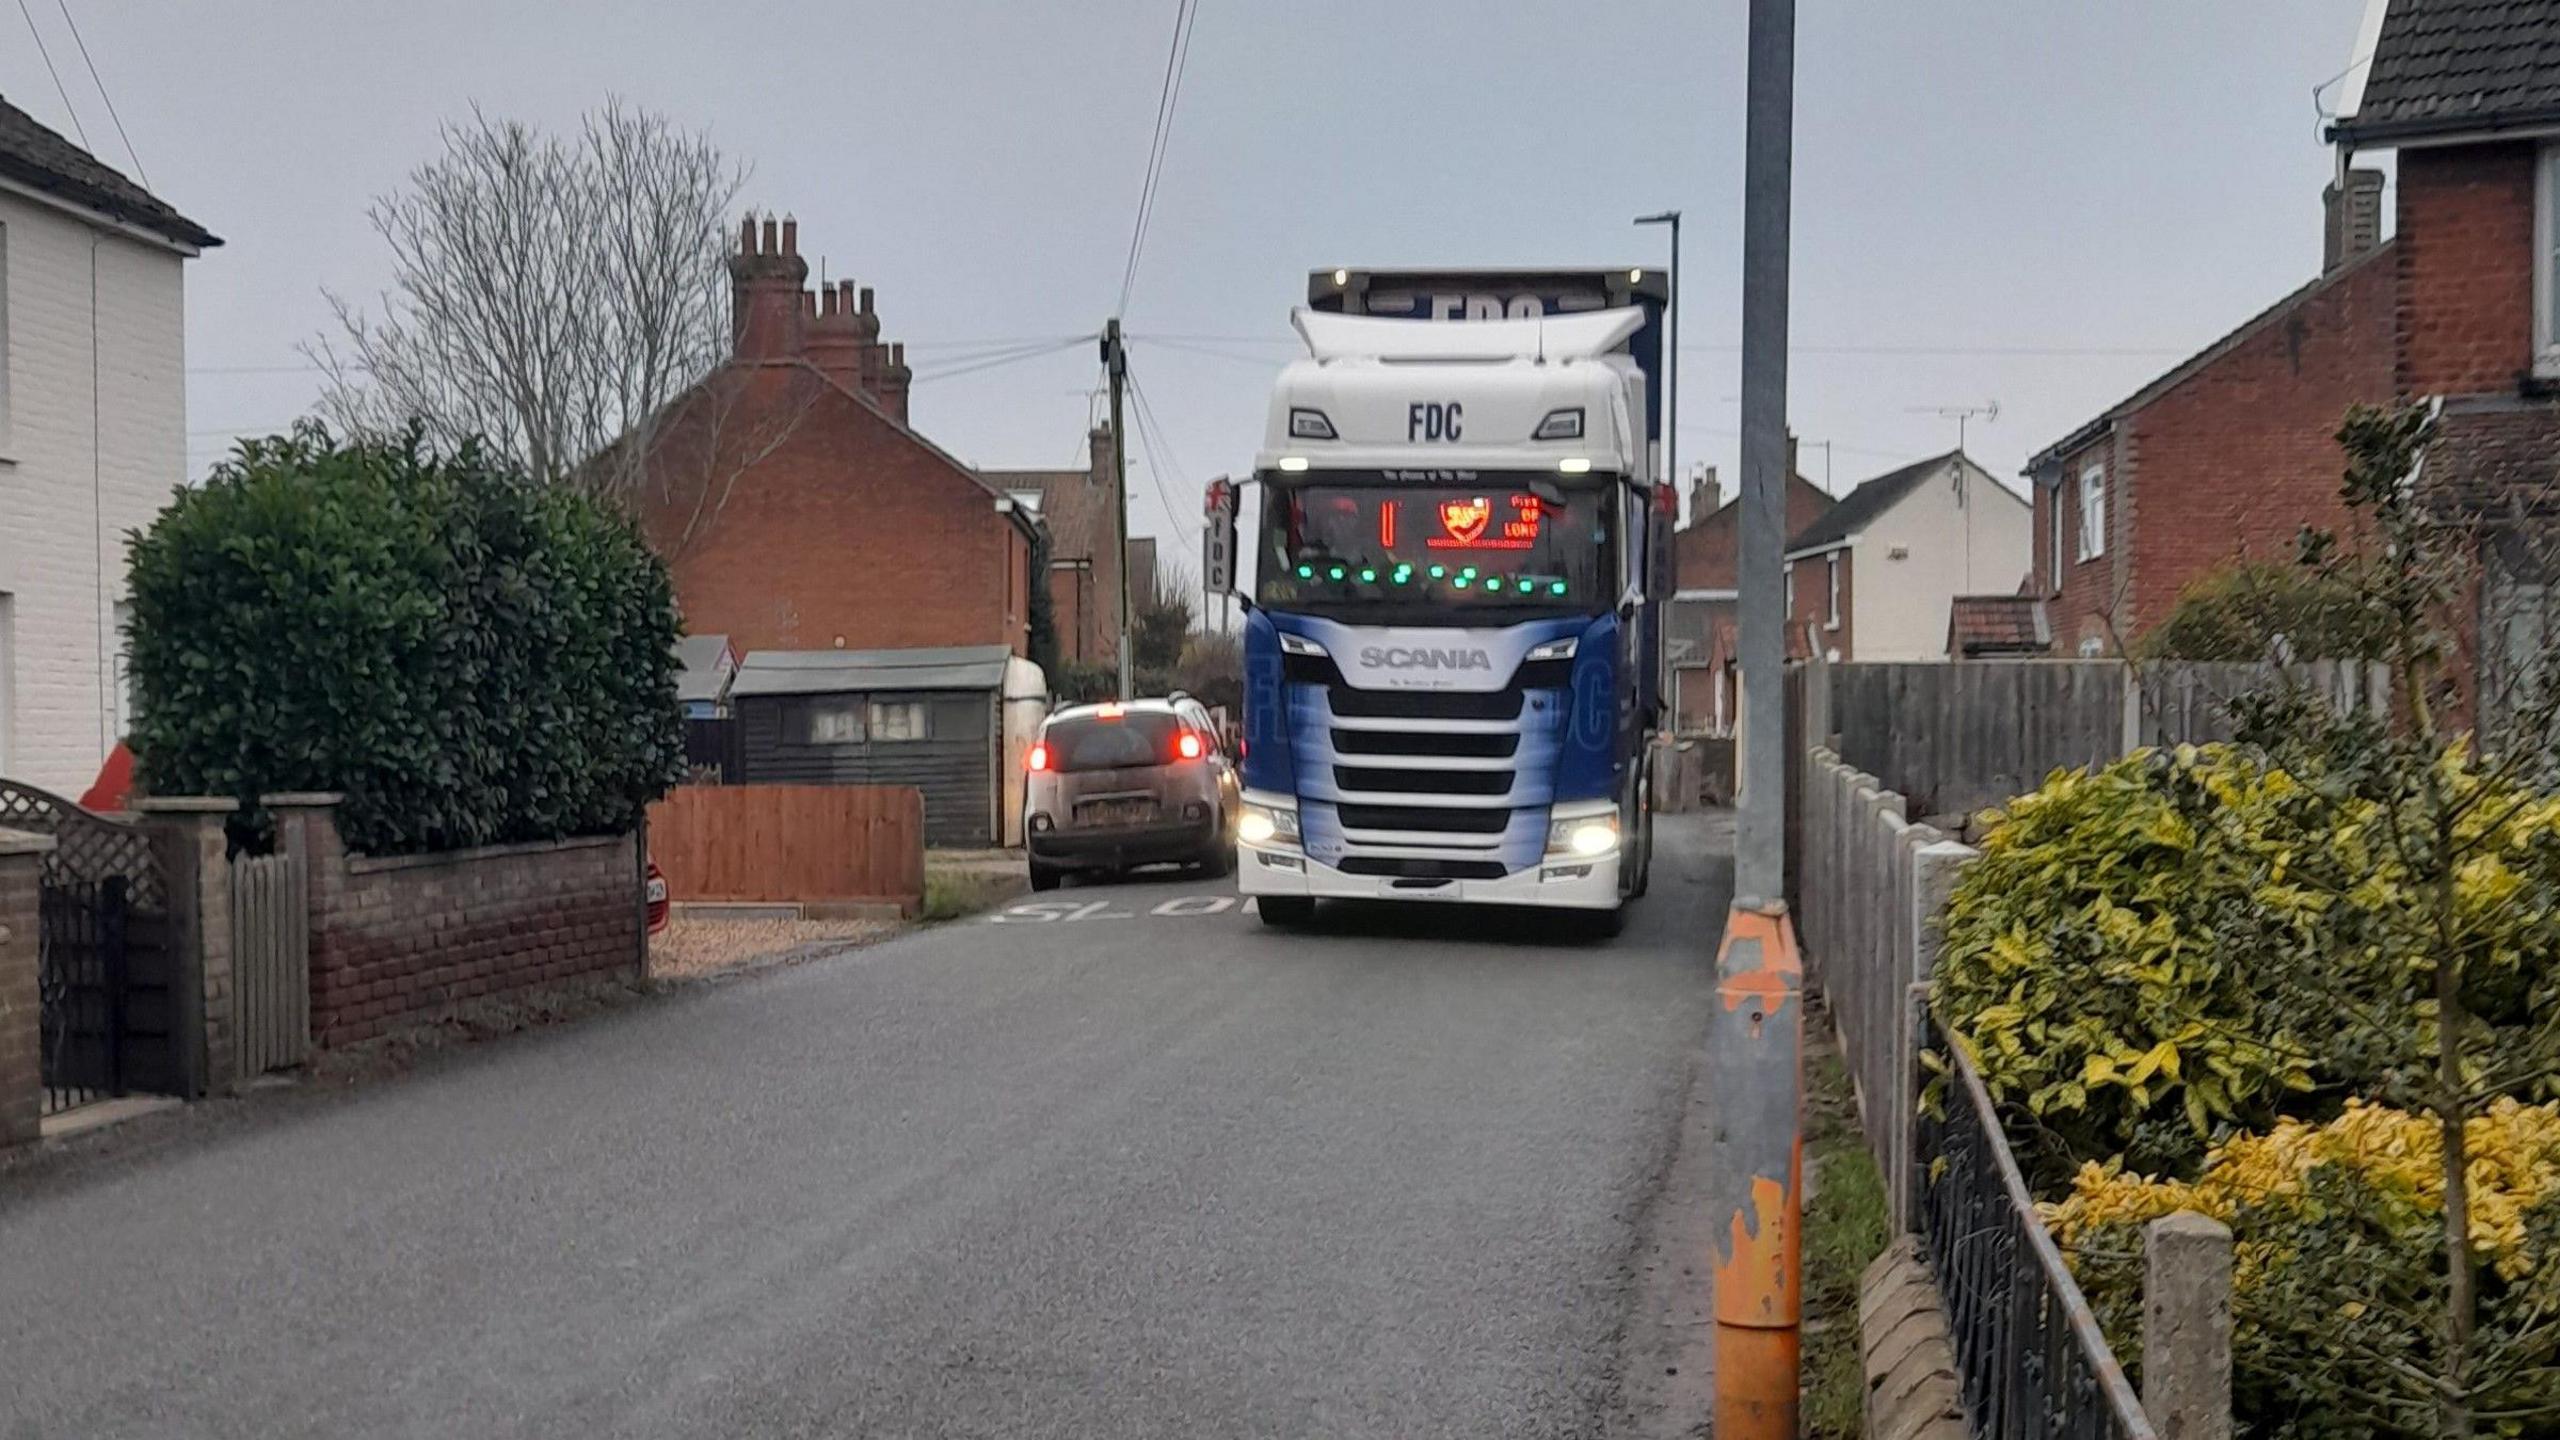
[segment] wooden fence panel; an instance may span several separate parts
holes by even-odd
[[[649,809],[649,852],[668,879],[670,899],[681,902],[817,902],[894,900],[911,907],[920,902],[924,886],[924,812],[921,792],[911,787],[750,785],[742,786],[681,786]]]
[[[243,1079],[303,1063],[310,1046],[309,911],[308,874],[301,854],[283,853],[237,859],[232,866],[232,941],[238,1070]]]

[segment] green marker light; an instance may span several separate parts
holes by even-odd
[[[1365,583],[1374,583],[1377,577],[1377,572],[1372,568],[1364,568],[1360,573],[1361,580]]]
[[[1446,577],[1446,568],[1436,564],[1429,567],[1428,573],[1431,579],[1441,579]]]
[[[1563,581],[1556,581],[1551,583],[1550,590],[1552,594],[1561,596],[1567,593],[1567,584]]]
[[[1498,577],[1488,577],[1485,582],[1485,588],[1489,591],[1500,591],[1503,587],[1503,581]]]
[[[1330,568],[1328,572],[1329,578],[1336,581],[1344,580],[1346,572],[1343,567],[1336,566]]]
[[[1296,572],[1299,577],[1303,579],[1313,577],[1314,573],[1313,567],[1308,565],[1299,565]]]
[[[1454,584],[1457,588],[1464,589],[1469,587],[1471,583],[1470,579],[1463,574],[1455,579]]]
[[[1473,579],[1478,573],[1476,567],[1471,566],[1462,568],[1460,575],[1462,579]]]

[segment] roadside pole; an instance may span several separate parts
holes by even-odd
[[[1133,697],[1133,640],[1130,627],[1131,603],[1128,560],[1126,454],[1123,409],[1126,369],[1120,321],[1117,315],[1107,319],[1101,346],[1108,380],[1113,476],[1113,525],[1118,622],[1117,665],[1117,697],[1124,702]]]
[[[1717,1001],[1711,1008],[1708,1067],[1715,1126],[1708,1181],[1714,1238],[1715,1434],[1722,1440],[1790,1440],[1797,1434],[1801,1311],[1801,964],[1784,899],[1783,567],[1794,0],[1750,0],[1748,21],[1738,627],[1745,698],[1735,896],[1719,957]]]

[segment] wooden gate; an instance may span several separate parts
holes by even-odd
[[[309,1050],[310,1020],[308,879],[302,856],[292,854],[237,858],[232,865],[232,932],[239,1076],[244,1079],[303,1063]]]

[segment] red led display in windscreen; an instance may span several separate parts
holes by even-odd
[[[1494,550],[1525,550],[1535,547],[1544,518],[1544,502],[1535,494],[1519,493],[1500,498],[1474,497],[1446,499],[1431,503],[1429,521],[1433,528],[1423,542],[1428,549],[1463,551]],[[1393,551],[1399,527],[1397,510],[1409,502],[1390,499],[1379,501],[1378,532],[1382,547]]]

